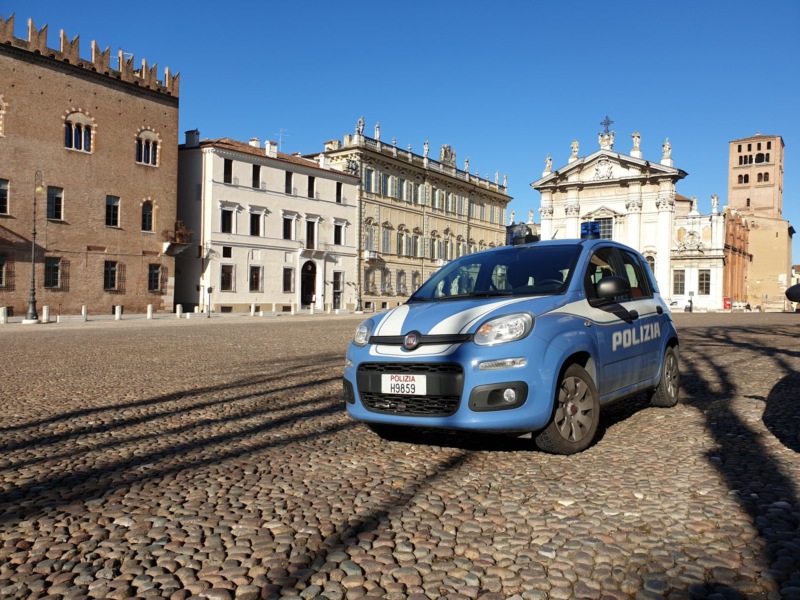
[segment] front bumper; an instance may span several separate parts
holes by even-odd
[[[550,420],[552,408],[552,381],[543,381],[541,359],[526,352],[527,365],[523,367],[489,370],[478,369],[482,362],[507,358],[524,347],[517,344],[509,344],[496,347],[480,348],[471,344],[458,347],[438,357],[427,356],[422,360],[380,357],[370,353],[368,348],[358,348],[351,346],[344,375],[344,397],[348,413],[356,420],[375,423],[498,432],[526,432],[543,428]],[[381,391],[381,375],[387,373],[424,374],[428,383],[425,396],[385,394]],[[463,346],[468,346],[471,352],[467,353]]]

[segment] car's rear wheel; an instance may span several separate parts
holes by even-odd
[[[656,388],[651,392],[650,399],[652,405],[658,407],[673,407],[678,403],[679,395],[679,383],[680,373],[678,355],[678,351],[676,347],[668,347],[665,352],[660,380]]]
[[[573,454],[585,449],[592,443],[598,427],[600,407],[596,386],[587,371],[579,365],[573,364],[564,371],[557,387],[552,420],[546,428],[537,434],[535,440],[538,447],[544,451],[559,454]]]

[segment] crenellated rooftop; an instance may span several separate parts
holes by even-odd
[[[179,94],[179,84],[180,74],[173,75],[168,68],[165,68],[163,81],[157,79],[157,64],[149,66],[144,58],[139,69],[135,68],[133,55],[126,59],[126,54],[121,49],[118,53],[118,70],[112,69],[110,65],[111,55],[109,46],[102,53],[94,40],[91,44],[91,62],[80,58],[78,35],[70,41],[64,31],[60,31],[60,50],[47,48],[47,25],[37,30],[32,19],[28,19],[28,40],[14,37],[14,14],[4,20],[0,14],[0,44],[7,45],[21,49],[94,72],[106,75],[113,78],[177,98]]]

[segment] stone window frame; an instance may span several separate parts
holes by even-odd
[[[64,127],[64,149],[72,151],[87,154],[93,154],[96,145],[97,125],[95,119],[82,109],[76,108],[72,108],[65,112],[63,117]],[[80,135],[76,137],[78,131]]]
[[[5,137],[5,117],[7,110],[8,105],[3,95],[0,93],[0,137]]]
[[[135,162],[140,165],[157,168],[160,164],[160,154],[159,149],[161,146],[161,139],[158,133],[150,127],[143,127],[137,132],[135,140]]]

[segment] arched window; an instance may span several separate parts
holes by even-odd
[[[153,203],[150,201],[145,201],[142,205],[142,212],[141,227],[142,231],[149,232],[153,232]]]
[[[78,111],[66,114],[64,130],[65,134],[64,142],[65,148],[90,153],[92,152],[93,136],[95,130],[94,121],[87,115]]]
[[[750,198],[747,198],[746,201],[746,207],[750,207],[751,203]]]
[[[154,131],[145,129],[139,132],[136,139],[136,163],[153,166],[158,166],[158,154],[159,140],[158,136]]]
[[[769,182],[769,173],[767,172],[768,173],[764,173],[763,177],[763,181],[765,182]]]
[[[762,153],[757,153],[755,159],[755,163],[761,163],[765,162],[765,155]]]
[[[739,175],[738,178],[738,183],[741,184],[745,181],[744,180],[743,175]]]
[[[748,184],[749,182],[749,174],[745,175],[744,174],[744,179],[743,183]]]
[[[757,182],[759,182],[759,183],[763,181],[763,175],[762,173],[758,173],[757,176]]]

